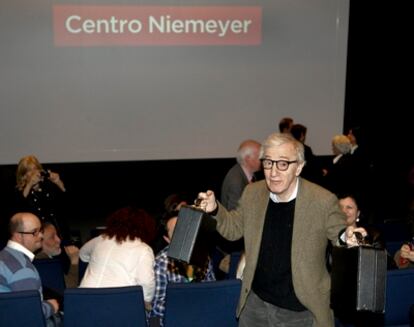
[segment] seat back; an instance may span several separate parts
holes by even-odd
[[[384,322],[384,326],[409,326],[409,310],[411,305],[414,304],[414,269],[402,269],[400,270],[392,270],[387,272],[386,300]]]
[[[64,323],[64,327],[89,327],[93,326],[106,327],[114,327],[118,326],[129,327],[147,327],[143,295],[143,291],[141,286],[129,286],[127,287],[101,288],[69,288],[65,290],[64,295],[65,308]]]
[[[66,287],[64,278],[64,274],[62,264],[59,258],[54,258],[52,259],[48,258],[43,259],[34,259],[33,263],[39,273],[42,283],[43,288],[48,288],[57,291],[62,294]]]
[[[166,302],[166,307],[164,321],[166,327],[217,327],[215,326],[237,327],[236,310],[241,288],[241,281],[237,279],[197,283],[171,283],[167,285]]]
[[[0,326],[15,327],[27,326],[34,327],[45,327],[46,325],[41,303],[39,291],[35,290],[26,290],[28,291],[23,291],[4,293],[0,293]]]
[[[406,222],[404,221],[388,221],[388,222],[372,225],[375,227],[381,232],[382,237],[385,242],[393,242],[400,241],[401,243],[405,241],[409,241],[411,239],[410,230]]]
[[[389,241],[387,242],[386,242],[385,246],[388,253],[391,257],[394,257],[395,253],[400,249],[403,244],[403,242],[401,241]]]

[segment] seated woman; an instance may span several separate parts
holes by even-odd
[[[368,235],[360,242],[363,244],[369,245],[375,248],[381,249],[385,249],[385,242],[382,236],[380,231],[375,227],[365,223],[360,209],[359,202],[356,196],[352,194],[343,194],[338,196],[340,206],[342,210],[346,216],[346,226],[362,227],[366,230]],[[388,260],[388,267],[389,269],[394,267],[392,260]]]
[[[80,259],[89,263],[84,276],[79,287],[116,287],[138,285],[143,286],[144,299],[146,303],[146,309],[150,310],[155,289],[154,266],[154,255],[152,250],[148,243],[151,242],[155,234],[155,220],[144,210],[131,207],[127,207],[116,211],[108,218],[105,231],[99,236],[88,241],[80,250]]]
[[[346,219],[346,226],[362,227],[366,230],[367,234],[366,238],[361,238],[360,243],[369,246],[379,249],[385,249],[385,243],[378,229],[364,223],[358,200],[356,196],[352,194],[343,194],[338,196],[340,209],[344,212]],[[356,311],[352,312],[339,310],[338,309],[334,311],[336,319],[336,326],[338,327],[353,326],[358,327],[377,326],[381,326],[382,318],[380,314],[373,313],[369,311]],[[388,269],[393,269],[393,259],[389,256],[387,258],[387,263]]]

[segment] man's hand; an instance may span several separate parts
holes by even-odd
[[[213,212],[217,207],[216,199],[213,191],[209,190],[206,192],[200,192],[198,195],[197,199],[201,200],[199,203],[199,207],[203,210],[208,213]]]
[[[65,246],[64,249],[66,253],[70,259],[72,265],[77,265],[79,262],[79,248],[73,245],[68,245],[70,246]]]

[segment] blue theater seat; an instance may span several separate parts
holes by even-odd
[[[141,286],[129,286],[127,287],[99,288],[67,288],[64,293],[65,310],[64,317],[64,327],[116,327],[120,326],[125,327],[147,327],[143,295],[143,291]]]
[[[414,304],[414,269],[403,269],[399,270],[392,270],[387,272],[386,300],[384,322],[384,326],[393,327],[409,327],[409,310],[411,305]]]
[[[171,283],[167,285],[166,302],[166,308],[164,320],[166,327],[215,327],[219,326],[232,327],[237,327],[236,310],[241,288],[241,281],[237,279],[229,279],[229,280],[195,283]]]
[[[0,293],[0,326],[9,327],[20,327],[24,326],[37,327],[46,327],[45,319],[43,314],[39,292],[36,290],[29,290],[25,291],[12,292],[4,293]]]

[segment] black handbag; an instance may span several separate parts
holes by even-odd
[[[376,313],[384,313],[385,309],[385,297],[387,266],[387,257],[385,249],[379,249],[368,246],[359,246],[350,248],[342,247],[333,247],[332,254],[331,289],[331,308],[343,312],[366,311]]]
[[[176,225],[172,237],[167,254],[170,258],[184,262],[202,266],[208,254],[208,235],[215,230],[216,222],[213,218],[197,207],[191,206],[182,206],[179,212]]]

